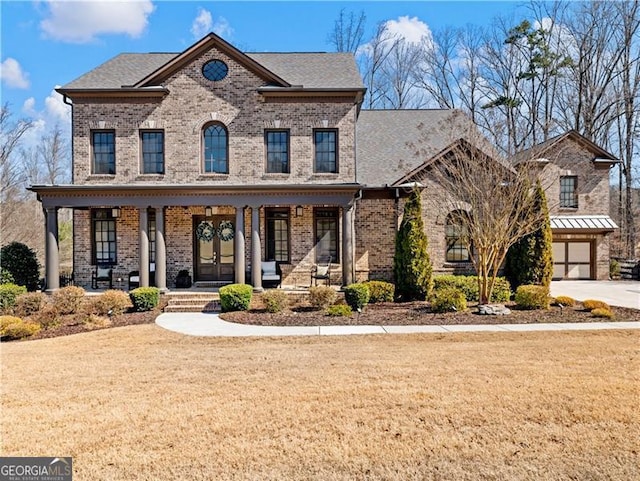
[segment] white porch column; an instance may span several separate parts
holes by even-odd
[[[164,226],[164,207],[156,207],[155,210],[156,228],[155,237],[156,241],[155,264],[155,282],[157,287],[158,287],[162,293],[167,291],[166,274],[166,248]]]
[[[238,284],[245,284],[245,247],[244,224],[244,207],[236,207],[235,238],[234,268],[235,272],[235,282]]]
[[[139,209],[139,267],[140,287],[149,287],[149,247],[148,224],[148,215],[146,207]]]
[[[45,209],[46,221],[46,233],[45,270],[46,292],[50,293],[59,289],[59,254],[58,231],[58,213],[56,207],[48,207]]]
[[[344,205],[342,211],[342,267],[343,285],[348,285],[354,282],[354,240],[353,217],[353,205]]]
[[[260,217],[259,212],[260,206],[252,206],[252,222],[251,226],[252,230],[252,237],[251,252],[252,266],[251,266],[253,290],[257,292],[262,291],[261,254],[260,225]]]

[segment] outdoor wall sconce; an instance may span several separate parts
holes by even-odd
[[[205,209],[205,216],[207,217],[211,217],[213,214],[213,209],[209,206],[208,205]]]
[[[113,207],[111,213],[113,218],[119,218],[121,213],[121,211],[120,207]]]
[[[296,217],[302,217],[303,215],[303,206],[298,205],[296,208]]]

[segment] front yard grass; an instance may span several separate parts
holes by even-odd
[[[315,479],[320,480],[424,480],[640,480],[640,368],[638,331],[557,332],[232,339],[184,337],[152,325],[139,325],[29,342],[1,344],[1,456],[74,456],[74,480],[242,479],[251,480]]]

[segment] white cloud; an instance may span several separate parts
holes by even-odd
[[[0,65],[0,77],[3,83],[8,87],[24,89],[29,88],[28,74],[23,71],[21,66],[18,61],[8,56]]]
[[[71,117],[71,110],[70,106],[64,103],[63,96],[54,90],[45,98],[45,106],[46,116],[55,121],[66,125],[70,125]],[[56,86],[57,89],[60,86]]]
[[[199,39],[211,31],[213,24],[213,19],[210,11],[200,8],[199,8],[197,16],[192,23],[191,32],[195,39]]]
[[[432,43],[432,34],[427,24],[423,22],[417,17],[402,16],[395,20],[388,20],[385,25],[388,33],[392,36],[397,36],[412,44],[420,44],[424,42]]]
[[[32,148],[36,148],[39,144],[41,138],[46,135],[57,125],[59,125],[66,139],[70,139],[71,121],[71,108],[63,102],[63,97],[54,90],[44,99],[43,109],[39,109],[35,97],[30,97],[24,102],[22,108],[23,113],[31,119],[33,123],[33,127],[25,134],[22,140],[22,147],[26,149]]]
[[[49,16],[40,22],[40,27],[49,37],[59,40],[72,43],[84,43],[93,41],[98,36],[104,34],[125,34],[135,38],[142,34],[148,23],[148,16],[155,10],[151,0],[115,1],[57,1],[47,0],[49,11]]]
[[[36,114],[34,107],[35,107],[35,102],[36,102],[34,97],[29,97],[23,104],[22,111],[27,115],[32,116]]]
[[[192,23],[191,32],[196,41],[212,31],[222,37],[229,38],[233,34],[233,30],[230,25],[227,19],[223,17],[219,17],[215,22],[210,11],[199,7],[198,14]]]

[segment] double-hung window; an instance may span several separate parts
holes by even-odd
[[[314,162],[314,171],[317,173],[338,173],[338,134],[337,130],[334,129],[330,130],[314,130],[314,151],[315,155]]]
[[[142,174],[164,174],[164,131],[141,131],[140,135],[141,141],[142,165]]]
[[[316,262],[324,262],[330,257],[332,262],[337,262],[339,253],[338,248],[338,209],[314,209],[315,238]]]
[[[266,208],[265,210],[266,228],[266,261],[289,262],[290,256],[289,229],[289,209]]]
[[[445,233],[445,241],[446,245],[445,260],[448,262],[466,262],[470,261],[470,254],[467,245],[468,239],[468,232],[467,227],[463,221],[465,215],[458,213],[452,213],[446,218]]]
[[[92,174],[102,174],[113,175],[116,173],[115,162],[115,131],[91,131],[92,157]]]
[[[112,213],[111,209],[94,209],[92,212],[92,258],[93,264],[100,265],[113,265],[117,264],[117,249],[116,226],[116,219],[112,217]]]
[[[578,208],[577,181],[577,176],[560,176],[560,208]]]
[[[283,130],[270,130],[265,132],[266,154],[266,171],[269,173],[289,173],[289,131]]]

